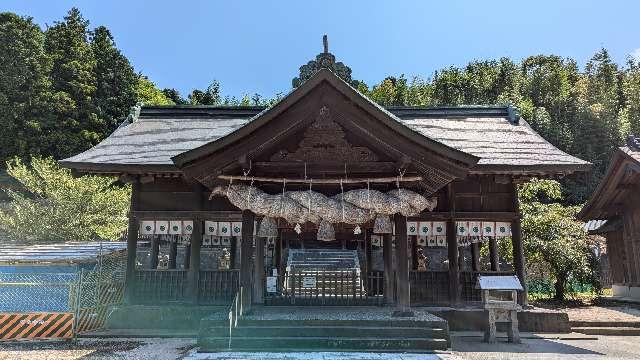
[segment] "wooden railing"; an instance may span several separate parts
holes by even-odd
[[[134,297],[136,303],[154,304],[161,303],[182,302],[186,300],[187,292],[187,270],[152,270],[146,269],[144,270],[136,270],[136,279],[133,291]]]
[[[202,304],[218,305],[227,304],[231,301],[239,288],[239,270],[216,270],[214,271],[204,270],[200,271],[199,280],[199,303]]]
[[[368,273],[365,280],[357,270],[343,271],[320,271],[298,271],[294,273],[287,273],[277,276],[277,287],[276,292],[270,292],[265,286],[265,303],[275,305],[381,305],[383,301],[382,293],[383,279],[382,273]]]
[[[450,299],[449,292],[449,275],[448,271],[427,271],[421,272],[415,271],[411,271],[409,276],[410,284],[411,305],[448,304]]]
[[[188,270],[165,270],[137,269],[135,275],[135,281],[133,291],[134,303],[143,304],[194,303],[212,305],[226,305],[232,300],[238,289],[239,274],[237,270],[204,270],[199,272],[197,299],[189,294]]]

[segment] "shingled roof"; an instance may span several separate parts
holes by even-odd
[[[389,107],[385,109],[409,128],[425,136],[425,140],[432,139],[463,152],[481,158],[472,171],[555,173],[564,173],[589,169],[589,163],[561,151],[542,138],[522,119],[513,113],[513,109],[506,106],[461,106],[428,108],[408,107]],[[265,108],[261,107],[164,106],[142,107],[138,116],[132,118],[101,143],[82,153],[60,161],[63,166],[89,172],[153,171],[168,172],[179,172],[170,158],[221,138],[243,126]]]
[[[602,179],[588,201],[577,215],[578,218],[585,221],[597,219],[599,220],[615,218],[619,215],[620,209],[615,205],[622,203],[636,192],[636,188],[628,185],[633,184],[637,186],[640,173],[640,138],[632,135],[628,137],[626,146],[621,147],[613,154],[608,167]]]

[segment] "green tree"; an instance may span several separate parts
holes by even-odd
[[[110,32],[106,27],[101,26],[92,31],[91,46],[96,62],[95,71],[96,89],[93,100],[99,119],[99,127],[95,129],[101,139],[108,136],[126,116],[129,108],[137,102],[135,89],[138,80],[133,68],[125,56],[117,48]]]
[[[178,105],[184,105],[188,104],[188,101],[184,99],[176,89],[170,88],[166,88],[162,90],[163,94],[175,104]]]
[[[39,27],[29,17],[23,17],[10,13],[0,13],[0,126],[2,130],[0,134],[0,162],[4,162],[15,155],[24,156],[45,152],[38,140],[43,134],[43,125],[50,116],[49,108],[50,88],[49,74],[50,62],[44,51],[44,35]]]
[[[575,216],[581,207],[575,206],[565,206],[560,203],[562,199],[562,191],[560,183],[550,180],[534,180],[519,186],[520,209],[522,214],[522,231],[525,253],[530,266],[535,266],[536,263],[547,269],[554,282],[555,300],[564,300],[567,284],[572,279],[580,280],[588,278],[591,270],[588,260],[590,251],[588,246],[586,234],[581,223],[575,220]]]
[[[174,103],[171,99],[166,96],[164,92],[157,88],[156,85],[145,76],[139,74],[137,83],[135,88],[136,98],[145,105],[174,105]]]
[[[59,158],[67,157],[87,149],[96,144],[102,139],[100,130],[103,126],[100,119],[96,113],[96,108],[93,99],[96,89],[95,69],[96,61],[89,40],[88,22],[82,16],[77,8],[72,8],[62,22],[57,22],[45,32],[45,50],[52,60],[52,67],[50,76],[54,92],[52,102],[55,121],[49,125],[47,130],[49,134],[47,144],[49,148],[47,153]]]
[[[24,187],[24,191],[5,190],[11,200],[7,208],[0,210],[0,224],[8,234],[17,240],[32,242],[86,241],[100,239],[117,240],[127,227],[127,214],[130,196],[130,187],[114,185],[114,178],[99,176],[91,176],[73,177],[70,170],[61,168],[53,158],[41,158],[33,157],[29,166],[17,158],[7,163],[7,172]]]
[[[196,89],[188,96],[189,103],[193,105],[220,105],[222,102],[222,98],[220,90],[220,85],[218,81],[214,80],[204,91]]]

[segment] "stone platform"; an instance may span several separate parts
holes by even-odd
[[[329,350],[352,351],[384,351],[393,352],[446,350],[450,345],[448,325],[445,320],[422,310],[416,310],[411,317],[393,317],[394,308],[376,307],[294,307],[263,306],[255,308],[241,319],[237,328],[232,330],[231,349],[237,351],[325,351]],[[202,319],[197,342],[202,352],[229,350],[229,331],[228,322],[220,320],[218,316]]]

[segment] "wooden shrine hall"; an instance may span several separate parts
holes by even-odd
[[[515,274],[525,286],[525,267],[516,189],[518,183],[533,177],[560,177],[587,170],[590,164],[565,153],[541,138],[511,106],[409,107],[381,107],[352,88],[351,70],[340,62],[326,49],[302,68],[293,82],[294,90],[270,107],[162,106],[138,106],[112,135],[87,151],[59,162],[77,173],[115,176],[132,186],[131,209],[129,214],[126,298],[130,304],[229,304],[241,287],[251,303],[269,305],[386,305],[405,310],[418,305],[471,303],[481,301],[475,282],[478,274]],[[513,262],[506,262],[497,245],[502,241],[513,242]],[[526,286],[518,301],[526,303]]]
[[[611,268],[613,297],[636,301],[640,300],[640,226],[640,139],[629,135],[626,146],[620,148],[614,153],[609,166],[603,178],[589,200],[578,215],[581,220],[603,220],[597,228],[591,229],[589,233],[603,235],[606,239],[607,251]]]

